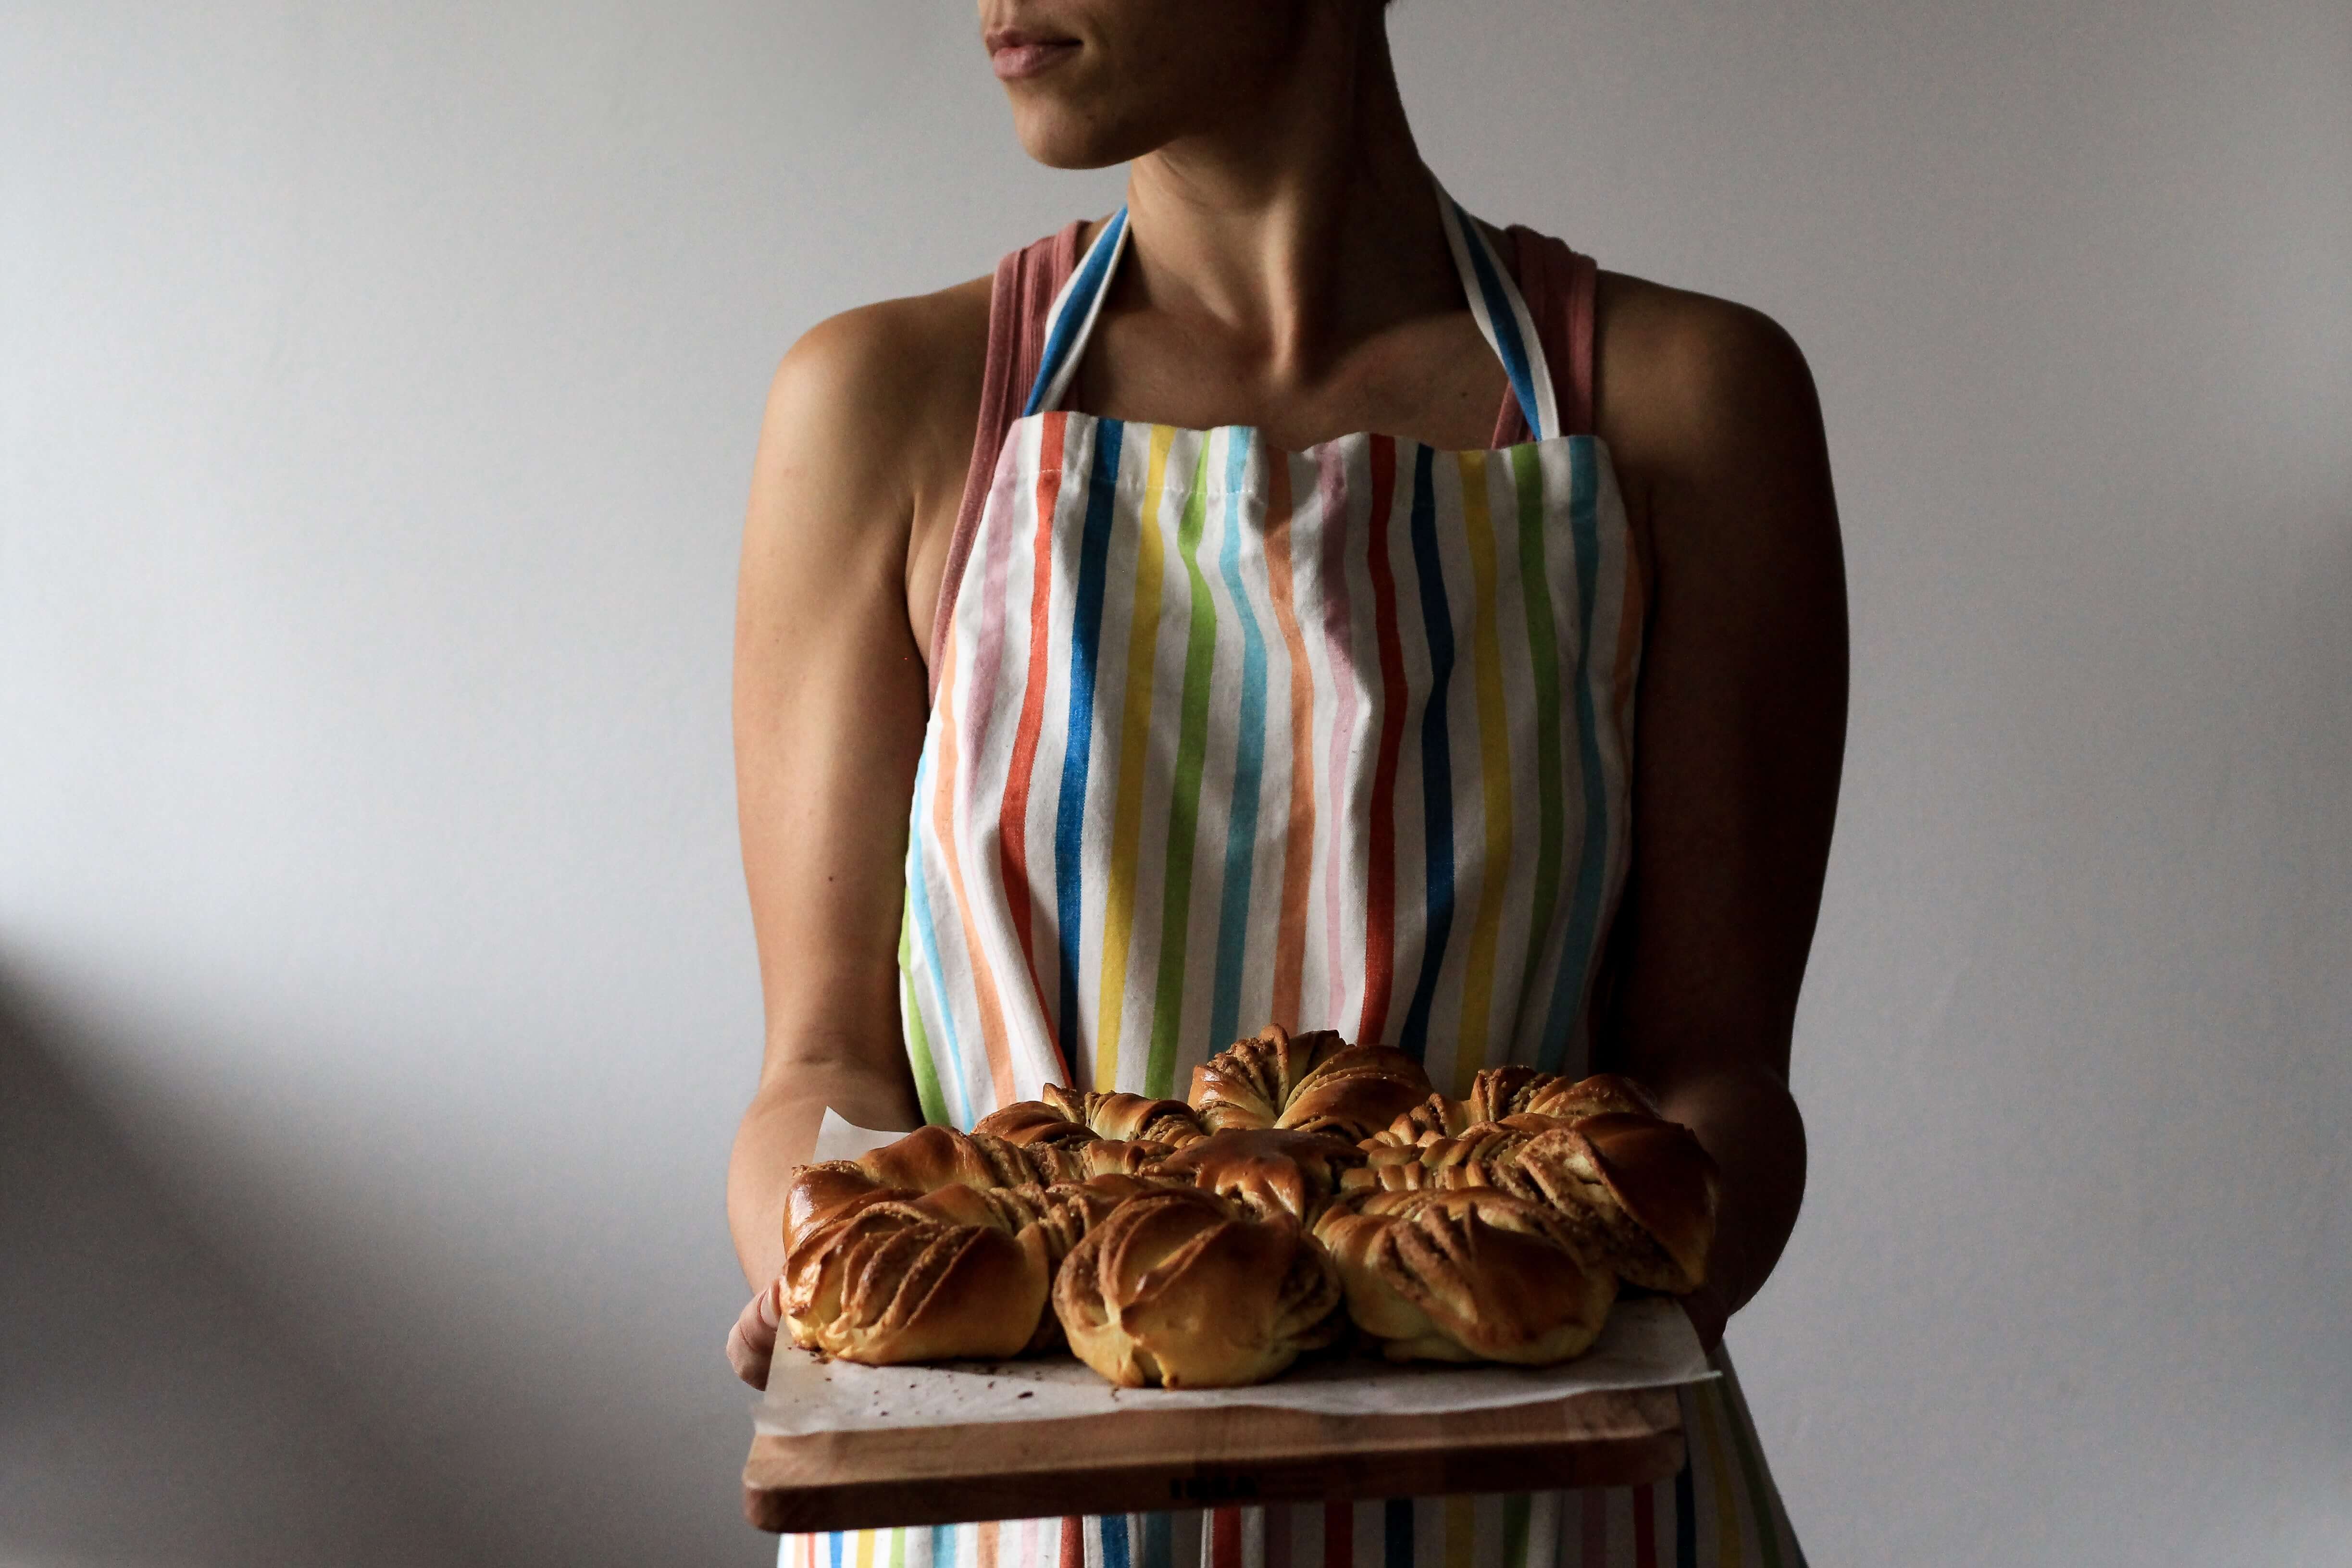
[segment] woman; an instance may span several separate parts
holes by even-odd
[[[1769,1275],[1794,1221],[1803,1182],[1803,1130],[1786,1084],[1791,1026],[1829,844],[1844,723],[1844,593],[1831,480],[1809,372],[1787,336],[1752,310],[1595,269],[1557,242],[1468,220],[1421,164],[1396,89],[1379,0],[982,0],[982,37],[1027,152],[1055,168],[1130,164],[1127,207],[1010,256],[993,278],[827,321],[791,351],[776,377],[758,458],[740,581],[737,714],[742,832],[767,1002],[767,1061],[730,1169],[730,1215],[754,1297],[730,1342],[739,1372],[761,1384],[774,1339],[782,1189],[827,1107],[877,1129],[974,1119],[1050,1081],[1180,1094],[1192,1064],[1268,1020],[1403,1046],[1456,1094],[1478,1067],[1510,1060],[1640,1077],[1720,1163],[1725,1198],[1706,1288],[1688,1307],[1706,1343]],[[1729,1381],[1686,1395],[1691,1466],[1656,1487],[1017,1523],[785,1542],[785,1561],[1145,1563],[1790,1563],[1799,1557]]]

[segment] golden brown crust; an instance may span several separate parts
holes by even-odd
[[[1015,1235],[1034,1227],[1044,1236],[1049,1261],[1056,1266],[1086,1231],[1140,1187],[1118,1186],[1126,1178],[1104,1177],[1094,1183],[978,1189],[958,1186],[942,1188],[910,1201],[909,1206],[953,1225],[985,1225]]]
[[[796,1237],[804,1234],[818,1222],[857,1203],[866,1201],[887,1189],[866,1170],[852,1160],[797,1166],[791,1173],[786,1194],[782,1228],[785,1251],[791,1252]]]
[[[1368,1163],[1362,1173],[1350,1173],[1342,1180],[1343,1190],[1378,1189],[1397,1191],[1497,1184],[1492,1168],[1513,1151],[1552,1125],[1548,1121],[1515,1118],[1505,1121],[1475,1124],[1456,1136],[1430,1139],[1417,1146],[1373,1143],[1367,1149]]]
[[[1558,1077],[1529,1067],[1508,1065],[1482,1069],[1475,1074],[1466,1107],[1472,1121],[1497,1121],[1524,1108],[1523,1100],[1560,1081]]]
[[[1253,1384],[1278,1374],[1303,1351],[1330,1340],[1340,1289],[1322,1249],[1294,1222],[1253,1220],[1222,1198],[1195,1188],[1173,1188],[1134,1198],[1119,1205],[1072,1249],[1054,1284],[1053,1306],[1075,1352],[1102,1375],[1121,1386],[1210,1387]]]
[[[1279,1025],[1269,1025],[1255,1037],[1235,1042],[1194,1069],[1189,1102],[1209,1131],[1275,1127],[1295,1089],[1318,1060],[1346,1048],[1346,1042],[1333,1031],[1315,1031],[1294,1036]]]
[[[1333,1031],[1316,1031],[1294,1036],[1279,1026],[1270,1026],[1255,1037],[1236,1042],[1194,1070],[1190,1103],[1210,1131],[1272,1128],[1339,1133],[1355,1142],[1374,1133],[1433,1090],[1420,1064],[1402,1051],[1378,1045],[1350,1046]]]
[[[878,1363],[960,1356],[1004,1355],[1053,1348],[1061,1342],[1060,1321],[1045,1308],[1055,1271],[1087,1232],[1129,1199],[1152,1188],[1134,1178],[1110,1174],[1084,1184],[978,1188],[953,1183],[919,1195],[883,1190],[819,1222],[787,1259],[787,1321],[793,1342],[853,1360]],[[992,1231],[1017,1247],[1020,1262],[1003,1247],[966,1233]],[[1034,1313],[1030,1310],[1031,1286],[1037,1287]]]
[[[1612,1111],[1564,1123],[1544,1114],[1522,1112],[1412,1146],[1392,1142],[1370,1144],[1364,1167],[1342,1173],[1342,1193],[1446,1191],[1491,1188],[1553,1210],[1589,1256],[1604,1262],[1628,1283],[1680,1295],[1696,1289],[1704,1280],[1717,1205],[1714,1163],[1688,1129],[1644,1112]]]
[[[1057,1183],[1082,1183],[1107,1176],[1150,1177],[1171,1151],[1166,1144],[1150,1142],[1098,1139],[1081,1144],[1039,1151],[1039,1163],[1047,1180]]]
[[[1330,1132],[1354,1142],[1376,1133],[1433,1090],[1423,1066],[1404,1052],[1385,1046],[1361,1045],[1343,1047],[1319,1058],[1292,1090],[1275,1125],[1285,1129]]]
[[[997,1114],[1015,1138],[982,1131],[969,1135],[945,1126],[926,1126],[855,1161],[825,1162],[795,1168],[787,1185],[783,1237],[787,1253],[819,1222],[880,1198],[912,1200],[953,1188],[981,1192],[1060,1183],[1082,1183],[1097,1176],[1147,1172],[1168,1152],[1163,1145],[1105,1142],[1081,1127],[1076,1141],[1055,1135],[1051,1127],[1018,1105]],[[1037,1136],[1035,1142],[1015,1142],[1018,1136]]]
[[[1570,1230],[1549,1208],[1488,1188],[1454,1191],[1377,1193],[1333,1206],[1316,1227],[1343,1282],[1350,1319],[1376,1339],[1391,1360],[1493,1361],[1530,1365],[1552,1364],[1581,1353],[1600,1333],[1617,1288],[1614,1274],[1588,1257]]]
[[[1285,1213],[1305,1224],[1338,1192],[1343,1172],[1364,1163],[1367,1155],[1345,1139],[1327,1134],[1272,1129],[1223,1131],[1187,1146],[1160,1163],[1155,1173],[1163,1180],[1192,1184],[1231,1199],[1260,1219]]]
[[[1689,1128],[1656,1117],[1626,1113],[1610,1113],[1580,1119],[1571,1129],[1584,1140],[1597,1171],[1622,1212],[1655,1242],[1672,1267],[1653,1288],[1680,1292],[1696,1289],[1704,1280],[1719,1200],[1719,1173],[1714,1161]]]
[[[1676,1212],[1664,1192],[1644,1187],[1638,1215],[1622,1201],[1615,1175],[1582,1131],[1588,1121],[1556,1128],[1496,1149],[1490,1157],[1474,1163],[1476,1182],[1551,1207],[1574,1227],[1584,1244],[1631,1285],[1678,1294],[1695,1289],[1704,1279],[1706,1248],[1711,1240],[1713,1215],[1711,1197],[1692,1211]],[[1647,1144],[1643,1154],[1698,1152],[1695,1138],[1686,1146]],[[1439,1184],[1473,1184],[1469,1180],[1439,1176]],[[1656,1127],[1674,1128],[1674,1124],[1643,1119]],[[1672,1247],[1654,1225],[1674,1237]],[[1677,1184],[1674,1190],[1688,1192],[1688,1185]]]
[[[1574,1082],[1526,1067],[1509,1066],[1481,1070],[1475,1076],[1471,1094],[1463,1100],[1433,1093],[1371,1135],[1369,1141],[1385,1146],[1419,1147],[1443,1138],[1458,1137],[1479,1124],[1540,1116],[1556,1124],[1609,1111],[1657,1115],[1657,1106],[1645,1089],[1634,1080],[1617,1075],[1597,1075]]]
[[[1205,1130],[1194,1111],[1184,1101],[1118,1092],[1076,1091],[1058,1085],[1046,1085],[1043,1092],[1047,1104],[1060,1115],[1109,1139],[1156,1142],[1180,1148],[1205,1135]]]
[[[809,1164],[793,1172],[786,1200],[785,1326],[794,1344],[875,1363],[1015,1354],[1054,1346],[1068,1328],[1072,1348],[1113,1382],[1199,1387],[1262,1381],[1337,1332],[1339,1302],[1390,1356],[1549,1363],[1581,1352],[1599,1331],[1618,1281],[1682,1292],[1702,1280],[1717,1202],[1715,1166],[1688,1130],[1657,1118],[1640,1086],[1604,1075],[1571,1084],[1522,1067],[1482,1070],[1460,1102],[1433,1092],[1420,1066],[1400,1050],[1271,1028],[1221,1053],[1195,1074],[1196,1110],[1171,1100],[1046,1087],[1044,1098],[992,1112],[971,1133],[929,1126],[856,1160]]]
[[[992,1226],[943,1222],[916,1203],[885,1200],[866,1204],[814,1227],[788,1257],[784,1277],[784,1325],[794,1345],[870,1364],[1018,1354],[1039,1340],[1052,1277],[1045,1236],[1037,1226],[1015,1233]]]
[[[1612,1074],[1601,1074],[1570,1083],[1556,1079],[1528,1087],[1517,1095],[1509,1110],[1570,1121],[1597,1114],[1623,1113],[1656,1118],[1661,1114],[1657,1102],[1644,1087],[1633,1079]]]
[[[984,1116],[975,1125],[974,1133],[993,1136],[1021,1146],[1065,1146],[1089,1142],[1099,1135],[1080,1119],[1066,1116],[1060,1108],[1047,1102],[1018,1101]]]
[[[1457,1135],[1473,1123],[1468,1103],[1440,1093],[1433,1093],[1395,1118],[1390,1125],[1373,1133],[1363,1141],[1368,1147],[1377,1146],[1412,1149],[1438,1138]]]
[[[927,1192],[950,1184],[983,1187],[1014,1185],[1047,1179],[1047,1173],[1023,1147],[989,1133],[966,1134],[948,1126],[931,1125],[915,1131],[887,1145],[861,1156],[856,1163],[883,1185]]]

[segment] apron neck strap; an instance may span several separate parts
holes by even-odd
[[[1024,417],[1058,407],[1091,335],[1115,268],[1125,253],[1129,233],[1128,210],[1123,205],[1108,220],[1056,295],[1049,310],[1042,362],[1024,408]]]
[[[1433,179],[1444,233],[1469,306],[1482,333],[1502,363],[1533,439],[1541,440],[1559,433],[1556,392],[1533,318],[1509,271],[1501,265],[1478,224]],[[1026,416],[1059,407],[1097,321],[1111,277],[1128,247],[1129,226],[1124,205],[1105,225],[1055,298],[1049,312],[1041,364],[1022,413]]]
[[[1471,310],[1482,333],[1502,363],[1533,439],[1539,441],[1561,434],[1555,387],[1534,320],[1510,272],[1500,264],[1478,223],[1438,184],[1435,192],[1446,236]]]

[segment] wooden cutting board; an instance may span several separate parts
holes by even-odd
[[[746,1516],[770,1531],[816,1531],[1211,1506],[1633,1484],[1666,1479],[1681,1468],[1685,1452],[1678,1398],[1671,1388],[1587,1393],[1538,1404],[1444,1414],[1370,1417],[1251,1407],[1129,1412],[1076,1419],[756,1436],[744,1473]]]

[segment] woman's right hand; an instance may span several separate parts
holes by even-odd
[[[729,1334],[726,1346],[727,1356],[737,1375],[752,1388],[764,1390],[780,1332],[782,1279],[749,1300]]]

